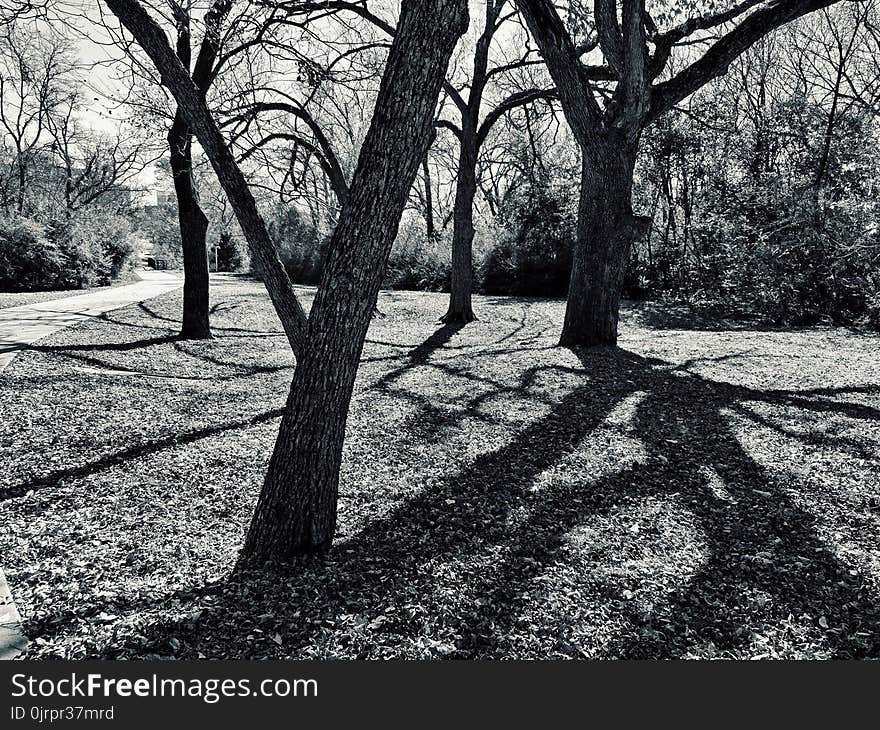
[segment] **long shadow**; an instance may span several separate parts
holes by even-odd
[[[465,326],[460,323],[444,324],[424,341],[413,349],[406,355],[403,363],[396,368],[390,370],[370,386],[368,390],[388,391],[391,385],[411,370],[428,363],[433,353],[442,348],[451,340],[454,335]],[[398,347],[393,343],[372,341],[373,344],[378,344]]]
[[[754,461],[742,447],[724,414],[742,390],[696,377],[682,378],[647,369],[627,374],[638,378],[638,389],[649,393],[638,407],[632,428],[649,451],[649,461],[589,484],[574,493],[541,491],[529,516],[512,540],[507,560],[470,590],[484,597],[484,622],[492,628],[492,639],[467,648],[476,656],[504,656],[504,640],[522,609],[510,599],[525,586],[535,586],[534,580],[548,567],[565,560],[566,535],[587,518],[606,513],[615,507],[650,496],[677,496],[697,518],[706,549],[697,573],[648,613],[631,611],[629,632],[611,642],[604,655],[617,658],[668,658],[685,656],[710,642],[722,653],[746,649],[757,635],[751,628],[769,620],[783,624],[794,617],[810,616],[828,651],[840,658],[880,656],[880,609],[877,599],[818,536],[814,518],[796,504],[770,474]],[[727,493],[726,497],[710,484],[705,469],[714,471]],[[758,391],[750,391],[753,398],[785,403]],[[749,601],[760,598],[760,610]]]
[[[478,458],[472,465],[432,489],[407,502],[384,519],[374,521],[354,537],[341,543],[328,561],[305,560],[295,567],[293,580],[308,592],[319,591],[312,606],[290,605],[291,614],[304,611],[307,616],[295,620],[303,630],[296,643],[309,643],[312,612],[320,615],[376,611],[380,602],[405,594],[405,588],[424,582],[423,566],[427,560],[449,560],[464,553],[477,552],[506,539],[505,517],[527,499],[526,489],[535,476],[558,461],[610,412],[616,402],[630,392],[630,385],[624,382],[622,389],[609,388],[598,394],[588,385],[567,394],[548,417],[527,428],[505,448]],[[247,600],[263,607],[273,604],[272,595],[292,577],[288,574],[278,583],[275,577],[264,587],[262,574],[234,578],[227,587],[211,586],[207,593],[221,592],[231,607],[256,589],[258,594]],[[187,626],[190,641],[211,637],[234,644],[244,639],[241,623],[217,631],[216,627],[201,636]],[[64,621],[55,616],[48,624],[27,624],[28,633],[45,636],[63,631]],[[526,397],[539,373],[559,368],[530,368],[516,389]],[[168,631],[168,637],[177,637],[184,626],[155,627],[155,641],[162,642],[159,631]],[[593,364],[597,368],[613,367],[614,353],[610,351],[611,360],[599,356]],[[79,614],[98,613],[100,606],[82,606]],[[143,604],[116,605],[116,609],[131,610]],[[422,348],[420,357],[428,357],[427,348]],[[240,618],[240,607],[230,613]],[[253,617],[266,612],[253,609]]]
[[[270,337],[284,337],[285,335],[282,329],[272,331],[260,330],[254,330],[246,328],[236,327],[226,327],[215,324],[211,326],[212,331],[228,333],[231,332],[243,334],[247,336]],[[136,305],[142,312],[153,319],[179,326],[180,320],[162,315],[145,302],[141,302]],[[230,305],[226,309],[234,309],[237,305]],[[218,304],[225,304],[223,301]],[[224,335],[227,336],[236,336],[234,335]]]
[[[168,335],[160,337],[154,337],[115,343],[107,343],[56,345],[45,345],[35,344],[23,345],[14,349],[34,351],[46,353],[89,352],[126,352],[153,346],[177,342],[180,337]]]
[[[99,369],[128,373],[154,378],[185,380],[206,380],[222,382],[244,378],[256,375],[274,373],[292,368],[294,365],[251,365],[222,359],[205,352],[194,351],[185,347],[186,340],[182,340],[178,334],[122,342],[63,345],[42,345],[38,344],[20,345],[7,348],[0,347],[0,354],[9,350],[38,352],[55,355],[81,362]],[[217,375],[203,376],[185,375],[132,368],[80,353],[128,352],[164,344],[173,344],[176,350],[185,356],[211,364],[238,370],[234,375]]]
[[[174,447],[191,443],[227,432],[251,427],[280,417],[283,413],[284,408],[277,408],[247,419],[229,422],[184,433],[153,440],[125,449],[121,450],[79,466],[56,470],[44,476],[10,487],[0,488],[0,501],[21,497],[29,492],[57,486],[65,480],[90,476],[128,461]]]
[[[688,507],[700,525],[705,552],[694,575],[645,615],[628,615],[625,629],[605,650],[610,657],[678,657],[709,641],[730,653],[747,652],[756,615],[747,598],[758,593],[770,599],[769,618],[783,623],[788,615],[824,617],[816,630],[828,651],[839,658],[880,656],[880,619],[876,600],[818,535],[813,517],[794,502],[783,487],[744,450],[724,412],[745,399],[879,421],[879,411],[855,404],[810,400],[790,391],[762,391],[712,381],[624,351],[609,349],[578,353],[584,369],[533,367],[507,393],[530,399],[537,376],[547,370],[562,370],[582,378],[545,416],[515,435],[506,446],[480,457],[340,543],[328,559],[304,559],[276,573],[247,573],[177,597],[210,604],[203,619],[156,623],[145,629],[144,641],[106,649],[106,657],[168,651],[171,638],[179,656],[276,654],[280,651],[269,637],[283,631],[284,652],[295,656],[326,639],[327,628],[355,616],[379,617],[384,645],[425,632],[439,614],[457,639],[453,657],[501,657],[511,655],[506,640],[524,608],[516,598],[556,562],[565,560],[566,536],[585,520],[646,496],[674,498]],[[575,452],[622,400],[635,393],[644,393],[631,425],[647,451],[648,461],[584,483],[552,482],[535,490],[537,477]],[[395,381],[409,368],[431,364],[431,354],[453,335],[444,328],[413,352],[406,363],[380,380],[379,387]],[[469,610],[450,611],[450,596],[438,589],[436,570],[443,565],[473,566],[456,575],[456,589]],[[375,639],[367,633],[348,648],[353,655],[378,656]],[[27,625],[32,635],[63,632],[65,620]],[[122,611],[156,607],[148,599],[115,606]],[[708,482],[707,471],[716,474],[727,496]],[[388,394],[410,398],[400,390],[393,387]],[[428,420],[434,413],[426,406],[421,413]],[[422,611],[411,610],[416,599]]]

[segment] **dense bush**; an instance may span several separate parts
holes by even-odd
[[[828,112],[807,98],[795,97],[774,102],[753,118],[730,119],[721,99],[710,99],[695,112],[712,121],[712,126],[695,123],[691,116],[673,115],[646,134],[638,179],[638,203],[642,210],[653,213],[654,226],[648,238],[635,244],[627,278],[630,294],[679,299],[720,314],[757,319],[779,325],[877,323],[877,283],[880,279],[880,209],[874,193],[877,183],[878,156],[871,116],[857,112],[839,113],[834,120],[834,139],[827,144]]]
[[[63,258],[56,244],[50,240],[44,227],[37,223],[23,218],[0,218],[0,288],[7,291],[52,289],[55,285],[63,265]]]
[[[755,317],[771,323],[796,325],[821,323],[852,324],[868,313],[872,262],[857,252],[870,250],[872,243],[859,214],[853,211],[837,210],[825,217],[820,228],[814,224],[811,206],[792,200],[787,210],[730,207],[725,214],[708,216],[695,226],[694,236],[703,260],[688,268],[687,296],[693,303],[737,316]]]
[[[107,285],[131,269],[134,253],[132,228],[126,217],[93,210],[89,215],[81,215],[70,221],[53,227],[52,236],[65,260],[56,285],[62,288],[79,288]]]
[[[105,285],[124,274],[131,266],[134,245],[130,226],[126,218],[93,210],[89,216],[83,215],[68,221],[55,222],[46,227],[24,218],[0,219],[0,287],[9,291],[27,290],[73,289]]]
[[[438,291],[448,291],[450,284],[450,259],[451,241],[450,236],[427,239],[422,228],[413,222],[403,222],[390,254],[385,276],[384,286],[391,289]]]
[[[438,291],[449,289],[449,241],[440,239],[426,240],[424,234],[417,225],[405,221],[402,225],[389,257],[384,283],[386,288]],[[304,221],[300,213],[294,207],[279,207],[269,217],[269,230],[278,249],[279,256],[294,283],[314,285],[319,282],[327,250],[328,238],[320,235],[316,229]]]
[[[860,324],[880,331],[880,276],[874,276],[869,283],[869,292],[866,297],[865,312],[859,322]]]
[[[480,270],[481,288],[485,293],[496,294],[560,297],[564,296],[567,290],[572,258],[572,248],[576,239],[576,215],[566,191],[548,184],[540,184],[528,188],[524,193],[511,196],[505,203],[502,218],[505,229],[485,255]]]

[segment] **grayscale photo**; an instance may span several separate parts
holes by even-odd
[[[126,721],[138,712],[128,698],[196,697],[204,710],[283,701],[303,704],[325,684],[328,698],[372,671],[346,660],[406,660],[398,690],[437,670],[436,690],[484,659],[515,667],[600,664],[586,660],[869,660],[880,654],[880,1],[851,0],[0,0],[0,653],[10,705],[1,722]],[[252,660],[260,682],[227,663],[176,660]],[[101,664],[101,675],[79,673],[81,660],[142,660]],[[51,702],[66,691],[98,703]]]

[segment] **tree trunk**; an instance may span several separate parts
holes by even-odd
[[[208,220],[200,206],[194,184],[192,172],[191,133],[178,113],[168,135],[171,166],[176,194],[184,267],[183,305],[181,337],[185,339],[211,339],[209,319],[209,270],[206,240]]]
[[[24,212],[24,208],[26,185],[26,169],[24,165],[23,156],[20,150],[17,157],[18,163],[17,167],[18,179],[18,187],[17,194],[16,211],[19,216],[23,216]]]
[[[447,313],[441,318],[442,322],[449,324],[455,323],[466,324],[476,319],[472,306],[473,272],[473,258],[472,249],[474,236],[473,209],[477,189],[476,170],[477,144],[474,129],[463,129],[454,206],[454,217],[450,299]]]
[[[345,427],[361,351],[408,192],[433,135],[433,116],[443,77],[455,43],[468,24],[466,0],[405,1],[376,104],[377,112],[364,142],[346,203],[330,242],[328,257],[310,314],[307,343],[297,368],[265,482],[238,564],[240,568],[275,561],[286,561],[298,555],[328,550],[334,537],[339,473]]]
[[[575,247],[565,318],[559,345],[570,346],[615,345],[617,341],[620,297],[623,280],[632,242],[647,232],[650,222],[648,218],[634,216],[632,209],[632,186],[637,146],[622,142],[605,142],[584,150],[578,220],[577,242]]]
[[[434,220],[433,197],[433,193],[428,156],[426,156],[422,162],[422,166],[425,190],[425,195],[424,199],[425,209],[426,234],[428,241],[434,242],[436,235],[436,230]]]

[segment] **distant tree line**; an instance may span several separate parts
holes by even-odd
[[[781,325],[831,324],[880,326],[880,157],[877,144],[878,40],[872,20],[873,5],[838,7],[811,15],[760,41],[733,63],[729,73],[709,85],[646,130],[634,174],[634,205],[650,222],[631,248],[622,286],[625,298],[679,300],[720,315],[750,318]],[[578,160],[576,145],[568,134],[527,136],[524,118],[550,120],[552,108],[536,105],[512,116],[504,133],[513,163],[493,208],[479,211],[474,242],[474,288],[481,293],[555,297],[566,297],[577,234]],[[405,220],[390,257],[385,283],[388,287],[448,291],[451,283],[450,232],[442,228],[431,237],[415,215]],[[322,236],[294,211],[285,213],[297,223],[276,231],[288,269],[295,280],[314,284],[319,278]]]

